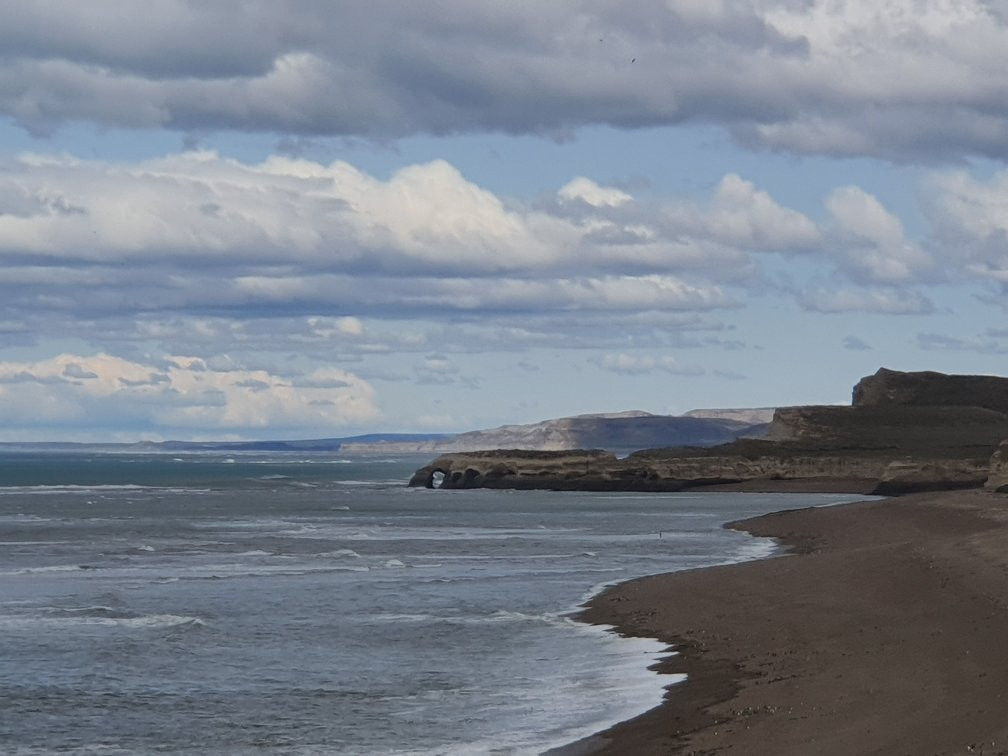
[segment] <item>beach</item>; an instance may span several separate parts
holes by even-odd
[[[657,638],[678,652],[659,664],[662,672],[687,673],[687,681],[670,687],[663,705],[571,747],[569,753],[634,754],[1001,754],[1008,753],[1008,496],[977,490],[923,494],[767,515],[728,525],[757,535],[778,538],[784,547],[783,556],[747,563],[652,576],[621,583],[591,599],[581,619],[610,625],[627,635]]]

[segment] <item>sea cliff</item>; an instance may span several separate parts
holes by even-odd
[[[777,408],[765,439],[744,438],[709,448],[683,447],[642,450],[621,458],[600,450],[550,451],[492,450],[442,455],[414,473],[409,485],[444,488],[492,488],[581,490],[670,491],[711,487],[772,490],[836,490],[890,495],[923,491],[986,487],[997,489],[1005,486],[1005,448],[999,445],[1008,438],[1008,378],[980,376],[951,376],[933,372],[905,373],[884,369],[856,383],[851,406],[809,406]]]

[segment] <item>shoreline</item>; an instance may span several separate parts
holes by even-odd
[[[655,665],[656,672],[687,673],[687,681],[670,685],[660,706],[551,753],[560,756],[588,754],[839,753],[1008,753],[1008,657],[1002,653],[1008,633],[1008,496],[973,489],[916,494],[890,499],[780,512],[724,525],[759,536],[776,538],[786,549],[783,554],[743,563],[642,577],[614,585],[592,598],[577,618],[587,623],[611,625],[619,634],[657,639],[677,652]]]

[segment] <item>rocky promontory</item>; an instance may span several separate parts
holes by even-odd
[[[444,488],[493,488],[616,491],[673,491],[716,487],[739,490],[825,490],[888,494],[986,486],[997,489],[1008,486],[1008,447],[1000,444],[1008,438],[1008,378],[946,375],[933,372],[905,373],[884,369],[857,382],[851,406],[805,406],[776,409],[766,438],[744,438],[709,448],[677,447],[637,451],[622,458],[600,450],[552,451],[493,450],[442,455],[416,472],[409,485]]]

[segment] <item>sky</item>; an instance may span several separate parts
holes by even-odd
[[[147,0],[0,0],[0,414],[0,441],[334,438],[364,432],[455,432],[578,414],[634,410],[674,415],[696,408],[849,402],[852,384],[880,368],[1008,375],[1008,7],[1006,0],[424,0]]]

